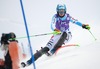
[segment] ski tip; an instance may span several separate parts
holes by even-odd
[[[55,55],[57,54],[59,50],[66,47],[75,46],[80,47],[80,45],[78,44],[70,44],[62,46],[56,50]]]

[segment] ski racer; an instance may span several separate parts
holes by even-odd
[[[9,52],[8,45],[9,47],[9,42],[14,41],[15,41],[16,35],[12,32],[8,33],[3,33],[1,37],[1,48],[4,52],[5,50],[4,56],[5,62],[4,60],[4,65],[1,66],[0,69],[12,69],[12,62]],[[13,38],[14,38],[14,39],[13,40]],[[12,39],[12,40],[11,41],[11,39]]]
[[[71,22],[85,29],[90,30],[90,26],[87,24],[83,24],[69,15],[67,12],[67,9],[65,4],[58,4],[56,8],[56,10],[57,14],[54,15],[52,19],[51,25],[51,29],[53,30],[56,35],[53,35],[47,44],[43,49],[43,47],[38,51],[34,54],[35,55],[31,57],[27,62],[23,62],[21,63],[22,67],[23,67],[27,66],[31,64],[44,54],[47,54],[45,55],[49,56],[53,55],[58,48],[62,46],[62,44],[67,43],[72,37],[71,32],[69,28],[69,23]]]

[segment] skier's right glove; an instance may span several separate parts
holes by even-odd
[[[54,35],[61,34],[61,31],[57,29],[54,29],[53,35],[54,33]]]
[[[90,26],[87,24],[82,24],[82,28],[89,30],[90,30]]]

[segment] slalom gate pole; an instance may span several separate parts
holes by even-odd
[[[27,37],[29,44],[31,54],[33,65],[34,69],[36,69],[36,66],[34,62],[34,57],[31,45],[31,41],[30,40],[28,28],[25,15],[24,10],[23,4],[22,0],[20,0],[20,3],[22,11],[24,22],[26,30],[27,36]],[[33,57],[32,58],[32,56],[33,56]]]
[[[89,30],[90,33],[95,40],[97,40],[91,31]]]

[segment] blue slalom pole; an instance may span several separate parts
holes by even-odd
[[[33,63],[33,65],[34,69],[36,69],[36,67],[34,61],[34,57],[32,49],[31,44],[29,33],[27,24],[25,15],[24,10],[24,9],[23,5],[22,0],[20,0],[20,3],[22,11],[24,22],[26,30],[27,36],[27,37],[29,44],[31,55]],[[32,58],[32,56],[33,56],[33,57]]]

